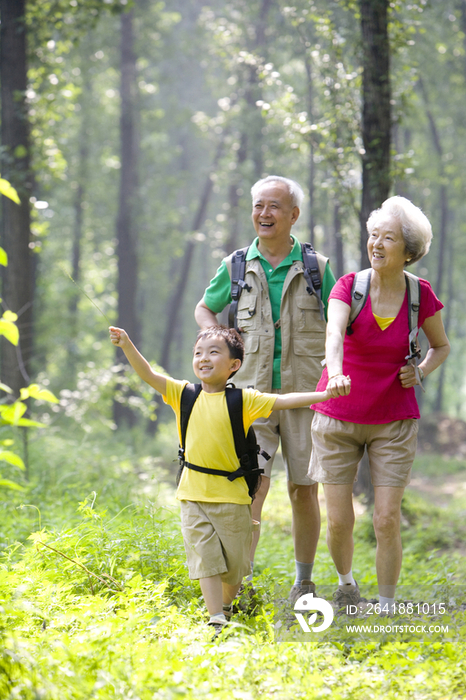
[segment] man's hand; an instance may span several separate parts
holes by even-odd
[[[340,396],[345,396],[349,395],[351,388],[351,380],[349,375],[339,374],[329,378],[327,385],[326,390],[330,398],[336,398]]]

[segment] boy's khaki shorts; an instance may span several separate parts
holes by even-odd
[[[232,585],[240,583],[243,577],[250,573],[250,560],[249,553],[252,537],[251,505],[243,504],[183,501],[181,503],[181,524],[190,578],[195,579],[204,578],[220,574],[223,582]]]
[[[310,462],[309,471],[312,478],[321,483],[332,484],[352,484],[356,479],[358,465],[364,453],[364,446],[367,446],[372,482],[374,486],[404,487],[409,484],[411,469],[417,446],[418,421],[414,419],[401,420],[385,424],[365,425],[336,420],[320,413],[316,413],[312,425],[312,433],[313,449]]]
[[[264,475],[270,478],[275,455],[281,441],[282,454],[288,481],[298,485],[309,485],[316,483],[308,476],[309,462],[311,451],[311,425],[314,412],[308,408],[298,408],[271,412],[269,417],[256,420],[253,425],[258,445],[272,457],[268,462],[259,455],[259,465],[264,471]],[[280,390],[274,390],[270,393],[281,394]]]

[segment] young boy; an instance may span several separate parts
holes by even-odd
[[[227,621],[225,614],[231,612],[231,604],[237,593],[243,578],[250,570],[249,550],[252,536],[251,500],[245,479],[241,477],[231,481],[220,475],[202,473],[184,467],[176,496],[181,502],[182,532],[187,556],[190,579],[198,579],[210,618],[210,623],[218,634]],[[244,344],[239,334],[233,329],[215,326],[199,333],[194,348],[193,369],[202,386],[202,390],[192,409],[186,437],[186,461],[196,465],[232,472],[239,468],[225,395],[226,384],[241,366],[244,354]],[[123,329],[110,327],[110,338],[113,344],[121,348],[137,374],[163,396],[165,402],[173,408],[180,433],[180,404],[182,391],[188,382],[173,379],[153,371],[148,363],[135,347]],[[252,389],[244,389],[243,394],[243,416],[245,435],[253,422],[260,417],[268,417],[273,410],[303,407],[329,399],[327,392],[292,393],[281,395],[264,394]]]

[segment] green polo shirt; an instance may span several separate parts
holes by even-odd
[[[276,323],[280,317],[282,292],[285,279],[291,265],[296,261],[303,261],[300,243],[296,237],[292,235],[293,247],[288,256],[274,269],[257,248],[258,238],[255,239],[249,248],[246,257],[246,261],[255,258],[259,258],[267,280],[271,305],[273,322]],[[216,314],[220,313],[225,307],[231,303],[231,282],[225,260],[223,260],[204,295],[204,302],[211,311]],[[281,389],[281,374],[280,370],[282,342],[280,328],[275,328],[275,335],[272,388]],[[327,262],[322,283],[322,297],[326,317],[328,298],[330,292],[336,280]]]

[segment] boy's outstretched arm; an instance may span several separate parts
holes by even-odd
[[[167,384],[165,376],[158,373],[154,372],[145,358],[141,354],[134,345],[127,334],[124,330],[110,325],[109,330],[111,342],[122,349],[132,367],[140,377],[162,395],[166,395]]]
[[[333,397],[331,395],[327,390],[322,392],[296,392],[280,395],[277,397],[273,410],[279,410],[304,407],[308,407],[312,404],[321,403]]]

